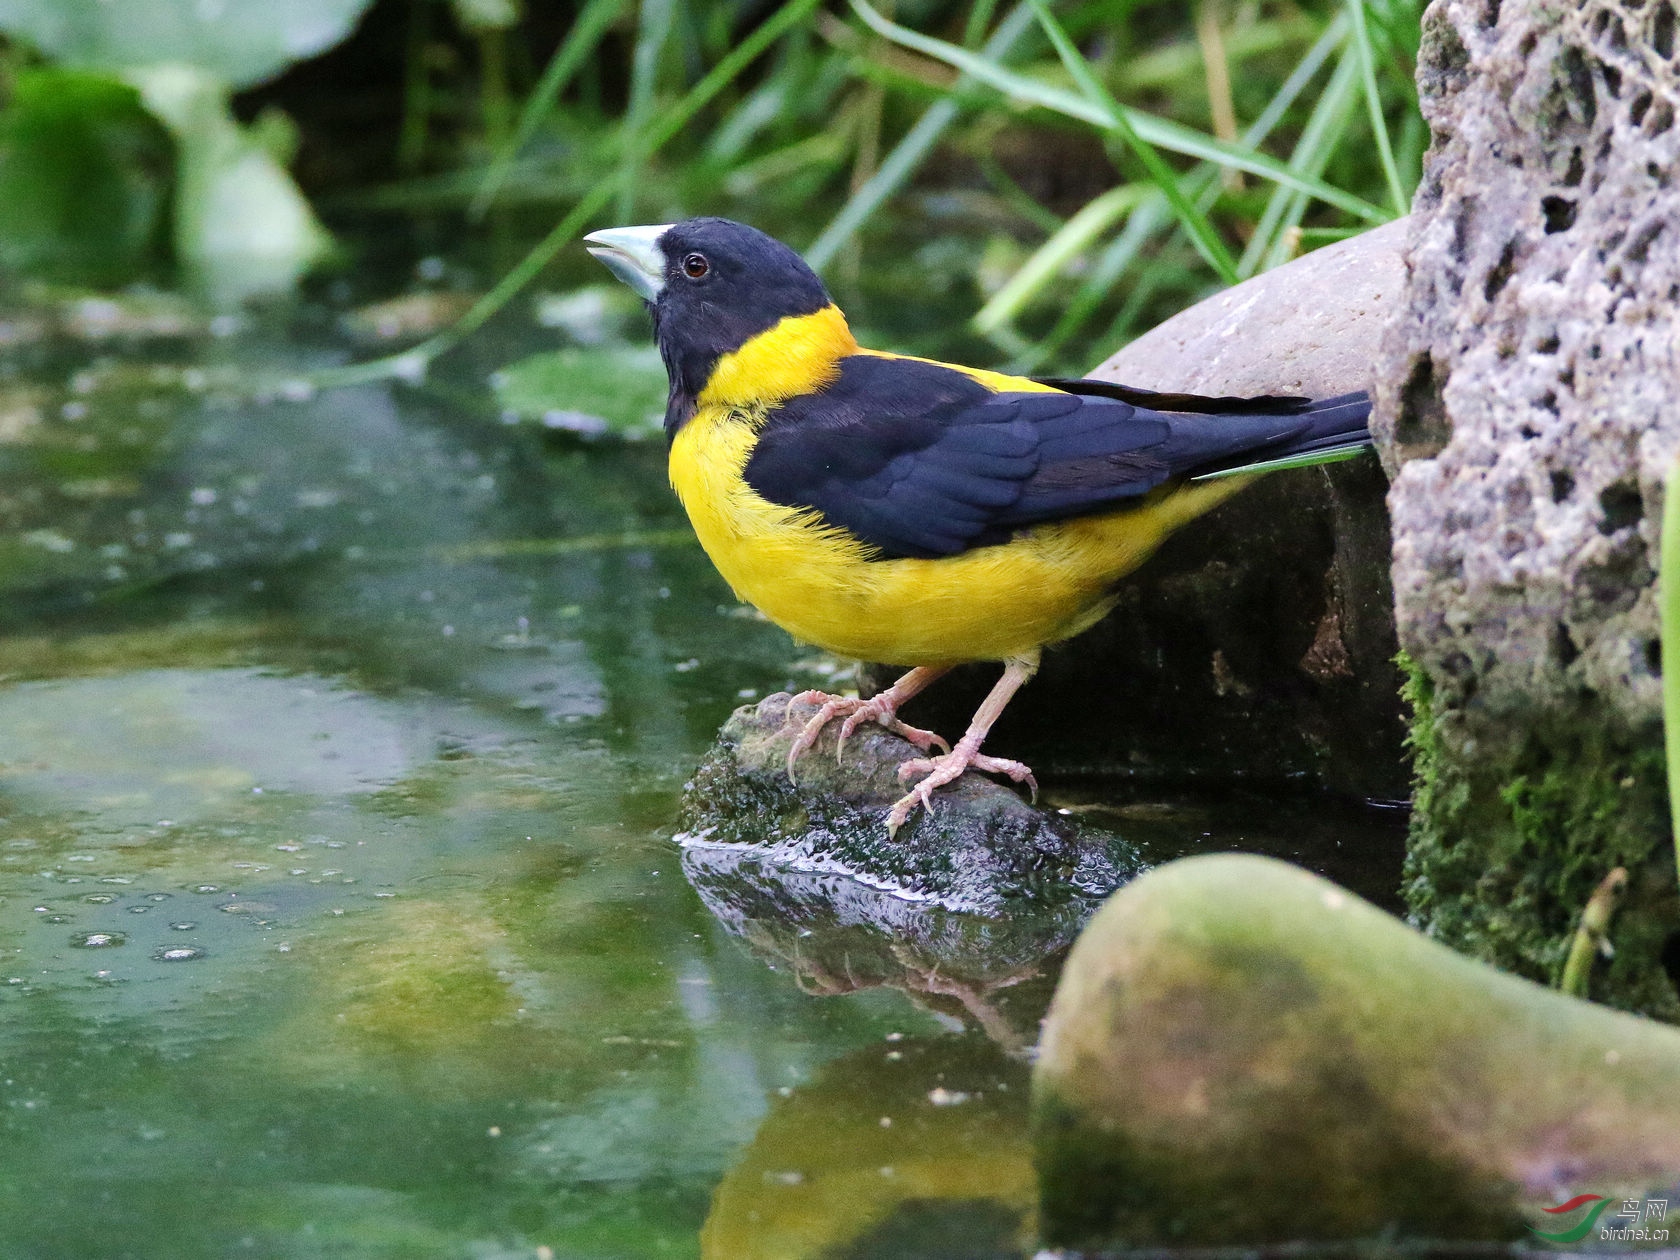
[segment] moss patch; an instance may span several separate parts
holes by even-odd
[[[1680,998],[1663,964],[1664,951],[1680,911],[1670,863],[1665,758],[1659,734],[1616,732],[1585,720],[1492,737],[1465,713],[1440,711],[1430,680],[1415,663],[1403,658],[1405,697],[1414,710],[1409,742],[1414,764],[1414,809],[1405,872],[1405,895],[1414,923],[1448,944],[1548,985],[1558,982],[1578,916],[1599,881],[1616,865],[1630,872],[1629,893],[1611,929],[1614,956],[1595,965],[1591,996],[1615,1006],[1680,1021]]]

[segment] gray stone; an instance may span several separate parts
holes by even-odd
[[[1202,301],[1132,341],[1089,375],[1151,389],[1238,395],[1277,393],[1322,397],[1373,387],[1376,357],[1381,337],[1406,283],[1401,252],[1409,231],[1404,219],[1327,246]]]
[[[1623,864],[1634,876],[1601,992],[1610,1000],[1675,1017],[1680,1006],[1661,964],[1675,912],[1660,740],[1660,650],[1655,578],[1664,479],[1680,443],[1680,202],[1672,183],[1680,169],[1680,74],[1674,59],[1675,12],[1671,0],[1436,0],[1427,11],[1418,82],[1432,140],[1407,242],[1408,285],[1379,357],[1376,428],[1393,476],[1394,577],[1399,639],[1418,671],[1420,780],[1409,893],[1415,913],[1442,937],[1536,978],[1556,978],[1574,917],[1608,869]]]
[[[1387,482],[1374,458],[1269,476],[1178,534],[1123,585],[1118,607],[1094,629],[1046,653],[1040,674],[1012,702],[987,746],[1050,775],[1091,773],[1278,783],[1314,782],[1355,798],[1400,798],[1407,793],[1388,570]],[[1326,247],[1209,299],[1142,336],[1091,374],[1154,389],[1229,394],[1301,393],[1321,397],[1370,387],[1378,339],[1402,288],[1401,223]],[[955,737],[996,677],[997,667],[974,665],[943,681],[910,705],[906,719]],[[864,680],[870,690],[889,682],[893,672],[873,666]]]

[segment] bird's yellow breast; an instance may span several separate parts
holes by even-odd
[[[841,529],[825,525],[816,511],[773,504],[752,491],[742,474],[768,410],[775,402],[832,380],[834,360],[786,354],[789,339],[777,336],[775,362],[731,365],[726,358],[701,396],[696,413],[675,435],[669,459],[670,478],[708,555],[736,593],[797,638],[842,655],[903,665],[933,665],[1008,658],[1077,633],[1099,619],[1113,603],[1115,583],[1142,563],[1169,533],[1243,487],[1248,478],[1230,478],[1201,485],[1164,487],[1129,509],[1025,529],[1008,542],[938,559],[870,560],[868,548]],[[970,374],[995,389],[1048,389],[1020,378],[973,370]],[[791,330],[800,336],[833,337],[834,330],[818,314],[815,328]]]

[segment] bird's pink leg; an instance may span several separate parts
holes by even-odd
[[[965,734],[953,749],[939,757],[912,759],[901,764],[897,773],[902,781],[920,773],[927,776],[894,805],[887,818],[889,838],[895,834],[918,804],[932,812],[931,794],[934,790],[953,781],[969,768],[991,773],[1001,773],[1015,781],[1027,783],[1036,799],[1037,785],[1030,769],[1020,762],[982,755],[979,750],[987,735],[1017,690],[1031,678],[1038,668],[1039,655],[1036,650],[1029,655],[1012,658],[1007,662],[1003,675],[976,712]]]
[[[927,752],[936,745],[949,750],[947,742],[935,733],[907,725],[896,718],[896,709],[947,673],[950,667],[916,667],[901,677],[890,687],[869,700],[835,696],[814,690],[799,694],[791,703],[821,704],[821,708],[806,724],[791,746],[787,762],[788,778],[793,781],[795,761],[813,746],[828,723],[837,717],[846,716],[838,739],[837,760],[842,756],[846,740],[861,723],[872,720]]]

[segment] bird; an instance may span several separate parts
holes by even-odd
[[[898,767],[908,791],[887,813],[888,836],[968,769],[1002,775],[1038,793],[1031,769],[980,750],[1009,701],[1037,670],[1043,650],[1096,624],[1118,600],[1118,585],[1169,536],[1270,470],[1348,459],[1370,448],[1368,395],[1215,397],[1153,391],[1095,379],[1029,378],[862,347],[818,276],[791,247],[748,225],[712,216],[673,223],[603,229],[583,237],[589,252],[646,301],[668,378],[668,473],[702,546],[737,596],[802,641],[841,655],[907,669],[890,687],[868,699],[807,692],[795,700],[819,706],[791,743],[788,776],[830,722],[841,718],[837,756],[859,725],[872,721],[906,739],[923,754]],[[957,665],[1001,661],[1004,670],[956,745],[899,719],[898,709]]]

